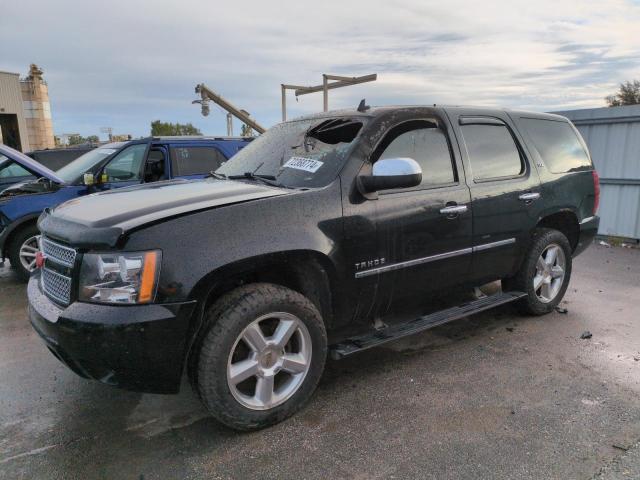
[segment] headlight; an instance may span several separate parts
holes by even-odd
[[[161,251],[155,251],[84,254],[80,271],[79,292],[79,300],[104,303],[123,303],[127,304],[148,303],[154,301],[161,262]]]

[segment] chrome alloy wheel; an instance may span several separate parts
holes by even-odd
[[[39,236],[28,237],[20,247],[19,255],[19,259],[23,268],[29,272],[33,272],[36,267],[36,254],[39,250],[39,243],[38,245]]]
[[[236,340],[229,356],[227,367],[227,383],[234,398],[242,405],[253,410],[269,410],[283,403],[293,396],[303,383],[311,364],[312,348],[311,336],[305,324],[297,316],[283,312],[275,312],[259,317],[245,328]]]
[[[565,255],[563,250],[558,244],[549,244],[543,251],[537,261],[536,268],[536,272],[533,278],[533,287],[537,297],[541,302],[546,303],[553,301],[558,294],[562,287],[565,275],[566,263]]]

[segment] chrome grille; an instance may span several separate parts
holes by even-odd
[[[46,258],[45,264],[42,270],[41,279],[42,290],[47,296],[56,301],[65,305],[69,304],[71,300],[71,291],[72,279],[68,276],[62,274],[47,267],[48,263],[52,263],[61,266],[63,271],[67,270],[63,267],[73,268],[77,254],[74,249],[54,242],[43,236],[41,238],[41,248]]]
[[[76,252],[74,249],[55,243],[43,236],[42,239],[42,249],[45,256],[58,264],[73,268],[76,256]]]
[[[69,304],[71,295],[71,278],[65,276],[44,268],[42,271],[42,287],[45,294],[55,300],[64,304]]]

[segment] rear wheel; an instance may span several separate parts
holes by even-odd
[[[195,383],[200,397],[212,415],[224,424],[239,430],[259,429],[278,422],[290,416],[305,404],[315,389],[324,368],[327,350],[327,339],[324,324],[316,307],[304,296],[287,288],[271,284],[252,284],[233,290],[209,309],[207,322],[210,326],[195,353],[197,360]]]
[[[561,301],[566,291],[570,279],[572,266],[571,247],[565,235],[556,229],[540,228],[535,231],[532,243],[519,271],[514,277],[503,280],[503,289],[521,291],[528,294],[516,304],[525,314],[540,315],[551,312]]]
[[[39,230],[35,224],[31,224],[19,230],[14,236],[8,248],[8,256],[12,267],[21,280],[27,281],[31,273],[36,267],[36,254],[39,250],[38,243]]]

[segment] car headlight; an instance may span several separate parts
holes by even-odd
[[[161,262],[161,250],[138,252],[90,253],[83,255],[79,283],[79,300],[104,303],[115,303],[136,304],[153,302],[155,296]]]

